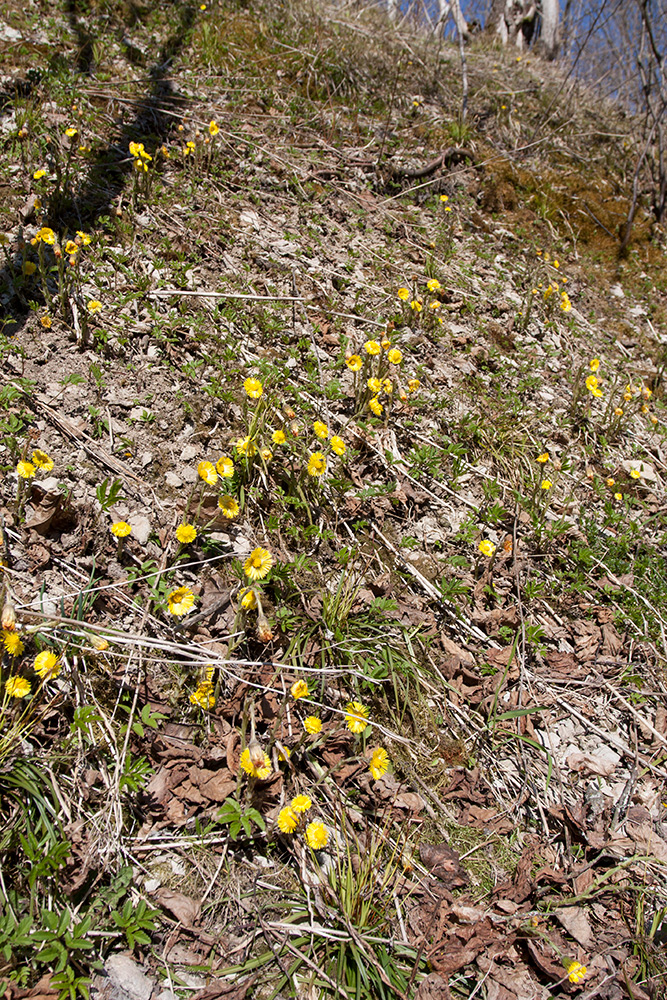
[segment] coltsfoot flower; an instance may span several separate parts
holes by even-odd
[[[249,398],[258,399],[263,395],[263,386],[260,380],[253,378],[247,378],[244,382],[244,388]]]
[[[387,358],[390,363],[395,365],[399,365],[403,358],[402,352],[397,348],[393,348],[387,352]]]
[[[495,544],[488,539],[484,539],[478,544],[478,549],[481,554],[490,558],[495,554],[496,548]]]
[[[40,449],[35,449],[32,454],[32,463],[38,468],[46,472],[51,471],[54,467],[54,462],[47,453]]]
[[[420,380],[416,378],[412,378],[408,380],[407,387],[410,392],[416,392],[420,387]]]
[[[239,455],[250,457],[255,456],[257,449],[253,439],[252,441],[248,435],[244,438],[239,438],[235,445],[236,450]]]
[[[261,547],[256,547],[244,563],[244,571],[247,577],[253,581],[263,579],[268,573],[273,565],[273,557],[269,551]]]
[[[290,691],[293,698],[298,699],[309,695],[308,683],[303,680],[297,680],[291,686]]]
[[[29,681],[22,677],[12,676],[7,679],[5,685],[5,689],[8,696],[21,699],[30,694],[31,690],[31,685]]]
[[[369,714],[368,708],[357,701],[351,701],[346,707],[345,723],[350,731],[356,734],[361,733],[366,727]]]
[[[322,721],[316,716],[307,716],[303,722],[304,728],[307,733],[311,735],[316,735],[322,730]]]
[[[537,456],[536,462],[543,464],[549,462],[549,452],[544,452]]]
[[[551,489],[553,485],[552,481],[548,479],[543,479],[541,482],[540,487],[542,490],[547,491]]]
[[[319,821],[313,821],[307,827],[305,833],[306,842],[311,849],[315,850],[319,850],[323,848],[327,845],[329,838],[328,832],[324,825]]]
[[[421,301],[417,299],[410,301],[410,307],[414,312],[419,313],[423,310],[423,305]]]
[[[208,129],[210,136],[216,136],[220,130],[218,125],[215,120],[211,120],[209,124]]]
[[[280,810],[277,821],[278,828],[283,833],[290,834],[294,832],[299,824],[300,820],[299,816],[294,811],[290,806],[286,806]]]
[[[293,798],[290,804],[291,809],[298,814],[303,814],[312,808],[312,801],[308,795],[300,794]]]
[[[285,444],[286,440],[286,435],[282,429],[278,429],[272,433],[272,442],[277,445]]]
[[[336,455],[341,456],[346,452],[346,446],[344,440],[340,437],[336,435],[331,437],[330,442],[332,450]]]
[[[427,282],[427,286],[428,291],[433,293],[441,289],[441,283],[436,279],[432,279]]]
[[[367,354],[371,356],[375,356],[380,354],[382,349],[381,345],[378,341],[374,340],[370,340],[364,343],[364,347]]]
[[[167,596],[168,610],[170,614],[180,617],[190,612],[194,608],[196,597],[186,584],[172,591]]]
[[[200,706],[203,710],[212,710],[215,706],[216,700],[213,691],[213,685],[211,681],[207,680],[202,682],[194,692],[190,695],[189,699],[192,704]]]
[[[566,968],[569,981],[574,984],[577,984],[583,981],[587,973],[587,968],[577,961],[571,961]]]
[[[360,370],[363,365],[363,360],[358,354],[354,354],[347,358],[346,359],[346,364],[349,369],[356,372]]]
[[[53,679],[59,675],[61,671],[61,666],[55,654],[48,650],[44,650],[36,656],[33,665],[35,673],[43,680],[49,680]]]
[[[254,590],[246,588],[239,593],[241,606],[246,610],[254,610],[257,606],[257,599]]]
[[[176,529],[175,533],[178,541],[183,544],[188,544],[195,540],[197,536],[197,531],[194,526],[186,523],[182,523]]]
[[[585,384],[587,389],[591,392],[594,397],[599,398],[603,395],[602,391],[599,386],[599,381],[596,376],[592,374],[586,380]]]
[[[387,753],[382,747],[377,747],[372,754],[369,763],[369,770],[374,780],[378,780],[387,770],[389,763],[389,758]]]
[[[89,300],[87,304],[87,309],[90,314],[94,314],[99,312],[103,309],[102,303],[98,300]]]
[[[632,469],[629,474],[631,478],[636,479],[640,479],[641,477],[641,473],[639,469]]]
[[[229,519],[232,519],[237,516],[240,510],[239,504],[233,496],[229,495],[222,495],[218,501],[218,506],[224,516]]]
[[[272,772],[272,767],[269,755],[259,749],[252,756],[249,746],[243,750],[240,759],[240,766],[249,775],[263,780],[269,777]]]
[[[382,387],[382,383],[380,379],[376,377],[372,377],[367,380],[367,385],[370,390],[375,394],[379,393]]]
[[[24,645],[20,637],[15,631],[3,631],[3,644],[6,651],[10,656],[16,656],[21,654],[24,649]]]
[[[121,520],[113,523],[111,526],[110,530],[113,535],[118,538],[124,538],[131,534],[132,529],[131,525]]]
[[[321,476],[326,470],[326,458],[322,452],[317,451],[311,454],[308,460],[307,471],[310,476],[315,477]]]
[[[226,455],[222,455],[216,462],[215,468],[218,474],[222,478],[231,478],[234,473],[234,464],[232,458]]]
[[[398,298],[402,301],[408,301],[410,297],[410,292],[408,288],[403,287],[398,289],[397,294]]]
[[[200,478],[210,485],[214,485],[217,481],[218,475],[215,467],[210,461],[202,461],[198,463],[197,471]]]
[[[314,421],[313,428],[314,432],[317,437],[323,440],[327,439],[329,431],[327,425],[321,421]]]
[[[600,366],[600,359],[594,358],[589,361],[589,367],[591,372],[596,373]]]
[[[36,467],[29,461],[22,460],[17,463],[16,471],[19,478],[27,479],[35,477]]]
[[[381,415],[383,411],[383,407],[378,398],[375,396],[368,402],[368,406],[371,411],[377,416]]]

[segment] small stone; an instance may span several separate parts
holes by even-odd
[[[149,465],[153,461],[153,457],[152,453],[148,452],[144,452],[141,456],[140,461],[143,468]]]
[[[186,462],[193,460],[198,454],[200,449],[198,444],[187,444],[182,450],[179,457],[181,461]]]
[[[151,531],[151,522],[145,515],[130,515],[130,523],[132,527],[132,536],[142,545],[146,545]]]
[[[150,1000],[151,995],[155,984],[128,955],[114,954],[107,958],[105,965],[105,971],[116,988],[123,991],[133,1000]]]
[[[183,480],[179,476],[172,472],[167,472],[165,475],[165,481],[167,485],[175,488],[179,488],[183,486]]]

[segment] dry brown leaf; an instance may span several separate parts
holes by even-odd
[[[156,890],[154,897],[158,904],[169,911],[185,928],[192,929],[199,919],[201,908],[201,903],[179,892],[163,887]]]

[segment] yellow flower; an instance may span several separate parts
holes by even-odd
[[[339,436],[333,435],[330,442],[332,450],[336,455],[341,456],[346,452],[346,446],[344,440]]]
[[[563,312],[567,312],[571,311],[572,307],[571,302],[566,292],[564,290],[561,294],[561,300],[560,307]]]
[[[289,805],[280,810],[277,821],[278,828],[283,833],[289,834],[294,832],[300,822],[299,817]]]
[[[118,538],[123,538],[129,535],[132,529],[129,523],[122,521],[112,523],[110,530],[113,535]]]
[[[432,279],[427,282],[427,286],[426,286],[429,291],[433,293],[437,291],[442,287],[440,283],[437,279]]]
[[[612,477],[610,477],[606,479],[606,485],[611,488],[615,485],[615,479]]]
[[[346,358],[346,362],[345,362],[349,369],[356,372],[356,371],[360,370],[363,364],[362,358],[358,354],[354,354]]]
[[[326,459],[322,452],[317,451],[311,454],[308,460],[307,471],[310,476],[315,477],[321,476],[326,470]]]
[[[82,231],[76,231],[76,235],[80,241],[82,246],[83,245],[85,246],[90,244],[92,239],[90,235]]]
[[[246,610],[254,610],[257,606],[257,601],[254,589],[246,588],[239,593],[241,606]]]
[[[543,479],[540,485],[542,490],[548,491],[548,490],[552,488],[553,484],[552,481],[551,481],[547,479]]]
[[[567,966],[567,972],[569,981],[574,984],[580,983],[585,977],[588,969],[577,961],[572,961]]]
[[[643,404],[641,408],[641,412],[645,414],[649,412],[649,408],[648,405],[644,404]]]
[[[72,240],[68,240],[65,246],[65,252],[69,255],[74,255],[78,253],[79,249],[79,245]]]
[[[479,552],[488,557],[492,557],[496,551],[496,547],[494,543],[487,539],[485,539],[479,542],[478,548]]]
[[[19,635],[14,631],[3,631],[3,644],[6,651],[10,656],[16,656],[21,654],[24,649],[24,645]]]
[[[422,302],[417,299],[411,301],[410,307],[414,312],[418,313],[422,311],[423,307]]]
[[[184,585],[172,591],[167,595],[168,609],[169,613],[175,616],[181,616],[185,615],[191,611],[195,604],[195,596],[187,586]]]
[[[382,349],[380,343],[375,340],[370,340],[364,343],[364,347],[367,354],[372,356],[376,356],[380,354]]]
[[[244,438],[239,438],[235,446],[236,450],[239,455],[244,455],[250,457],[254,456],[257,450],[254,441],[252,441],[248,435]]]
[[[624,412],[622,408],[618,407],[617,406],[614,410],[614,414],[618,417],[622,416]]]
[[[328,842],[329,836],[328,832],[322,823],[318,821],[315,821],[310,823],[306,829],[305,834],[306,842],[311,849],[315,850],[319,850],[325,847]]]
[[[374,780],[380,779],[387,770],[389,763],[389,758],[387,752],[382,748],[378,747],[373,752],[369,762],[369,770]]]
[[[600,360],[598,358],[594,358],[590,360],[589,365],[591,372],[596,373],[599,368],[600,364]]]
[[[307,795],[301,794],[293,798],[290,804],[291,809],[298,814],[302,814],[308,811],[312,806],[312,801]]]
[[[218,474],[221,478],[232,478],[234,471],[234,464],[232,460],[229,456],[223,455],[217,461],[215,467]]]
[[[210,461],[202,461],[198,463],[197,471],[200,478],[210,485],[214,485],[217,481],[218,476],[217,473],[216,468]]]
[[[50,329],[52,326],[52,319],[48,314],[41,317],[40,322],[42,326],[46,329]]]
[[[441,308],[441,304],[438,300],[434,300],[430,302],[429,307],[432,311],[437,311]]]
[[[652,395],[652,391],[649,387],[645,386],[642,390],[642,394],[646,400],[650,399]]]
[[[262,396],[263,392],[262,382],[255,378],[247,378],[244,382],[244,388],[249,398],[258,399]]]
[[[623,497],[622,493],[618,492],[617,491],[614,495],[614,497],[617,501],[621,501],[623,498]]]
[[[241,768],[248,774],[259,779],[263,780],[269,777],[272,772],[272,766],[269,756],[265,752],[259,751],[256,760],[251,757],[250,748],[246,747],[241,754],[240,763]]]
[[[253,581],[263,579],[269,572],[274,562],[273,557],[269,551],[261,547],[256,547],[244,563],[244,571],[247,577]]]
[[[45,176],[46,176],[47,171],[44,169],[39,169],[33,173],[33,179],[38,180]]]
[[[637,479],[641,478],[641,474],[640,470],[636,469],[632,469],[630,472],[630,477],[634,479]]]
[[[176,529],[175,533],[178,541],[183,544],[188,544],[195,540],[197,536],[197,531],[194,526],[186,523],[182,523]]]
[[[221,496],[218,501],[218,506],[222,513],[226,518],[231,519],[238,515],[240,508],[238,503],[235,498],[231,495],[226,494]]]
[[[592,394],[598,398],[602,396],[602,392],[599,386],[599,381],[596,376],[592,374],[587,378],[585,383],[587,387]]]
[[[346,707],[345,723],[350,731],[354,733],[361,733],[366,727],[369,714],[369,709],[357,701],[351,701]]]
[[[61,671],[61,667],[55,654],[48,650],[44,650],[37,655],[34,661],[34,671],[42,680],[51,680],[58,676]]]
[[[402,352],[398,348],[393,348],[387,353],[387,358],[389,362],[395,365],[400,364],[403,358]]]
[[[273,454],[268,447],[261,447],[260,450],[260,455],[262,459],[266,462],[272,461]]]
[[[212,136],[216,136],[220,130],[218,124],[212,119],[208,127],[209,134]]]
[[[410,297],[410,293],[408,288],[403,287],[398,289],[397,296],[402,301],[408,301]]]
[[[28,276],[34,274],[37,268],[35,264],[30,261],[25,261],[22,268],[24,274]]]
[[[544,452],[539,455],[536,460],[539,463],[544,464],[548,462],[550,457],[548,452]]]
[[[69,138],[74,138],[78,133],[78,129],[74,126],[69,126],[65,131],[65,136]]]
[[[373,397],[368,403],[369,408],[376,416],[380,416],[383,411],[382,405],[377,397]]]
[[[94,314],[101,311],[103,307],[101,302],[98,300],[90,300],[87,304],[87,309],[89,313]]]
[[[19,478],[28,479],[34,477],[36,470],[34,465],[28,461],[22,460],[17,463],[16,471]]]
[[[8,678],[5,684],[5,689],[8,696],[20,699],[25,697],[30,694],[31,688],[30,682],[24,678],[16,676],[13,676]]]
[[[414,392],[418,390],[420,386],[420,381],[416,378],[412,378],[408,380],[407,387],[410,392]]]
[[[43,227],[36,233],[35,240],[38,242],[42,241],[50,245],[54,245],[56,240],[55,232],[50,227]]]
[[[381,381],[376,377],[372,377],[367,380],[367,386],[372,392],[377,394],[381,389],[382,385]]]
[[[290,689],[293,698],[298,700],[300,698],[309,696],[309,691],[308,684],[303,680],[298,680],[293,683]]]
[[[51,471],[55,465],[53,461],[42,449],[35,449],[32,454],[32,462],[36,467],[45,471]]]
[[[314,432],[317,437],[321,439],[326,439],[329,433],[327,425],[322,422],[318,420],[314,422],[313,427]]]
[[[277,746],[277,757],[280,762],[287,762],[291,757],[291,750],[287,747],[283,747]]]
[[[303,724],[306,732],[311,735],[318,734],[322,728],[322,721],[316,716],[307,716],[304,720]]]
[[[393,391],[393,382],[389,379],[385,379],[382,383],[382,387],[387,394],[391,394]]]
[[[279,445],[286,443],[286,436],[283,430],[279,429],[274,431],[272,435],[272,440],[274,444]]]
[[[448,202],[449,198],[447,195],[442,194],[441,196],[440,194],[440,201],[441,203],[445,203]]]
[[[388,338],[386,334],[385,334],[380,342],[383,349],[388,350],[391,346],[391,342]]]
[[[202,682],[194,692],[189,697],[190,702],[194,705],[198,705],[205,710],[211,710],[214,708],[216,701],[213,691],[213,685],[210,679]]]

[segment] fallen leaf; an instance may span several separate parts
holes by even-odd
[[[554,911],[556,917],[568,933],[583,947],[588,949],[593,941],[593,935],[587,912],[584,908],[576,906],[569,906],[558,909]]]
[[[156,902],[171,913],[184,927],[191,929],[199,919],[201,908],[201,903],[181,893],[165,888],[159,888],[154,895]]]

